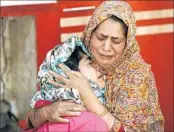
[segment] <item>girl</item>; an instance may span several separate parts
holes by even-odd
[[[80,98],[80,94],[78,92],[75,88],[64,88],[62,84],[56,88],[52,86],[49,82],[60,82],[53,77],[48,71],[53,70],[57,73],[66,77],[66,75],[59,69],[57,65],[64,62],[65,65],[72,70],[76,71],[78,70],[82,73],[84,77],[88,79],[91,87],[95,94],[102,104],[105,104],[105,100],[104,93],[106,89],[105,88],[105,82],[104,78],[97,70],[93,68],[90,64],[89,56],[86,56],[89,54],[83,44],[77,36],[72,36],[63,44],[58,46],[49,52],[48,51],[47,57],[43,63],[40,67],[40,70],[38,76],[38,82],[40,86],[41,90],[39,90],[31,100],[30,107],[33,108],[38,108],[52,103],[58,101],[69,100],[73,101],[78,104],[83,104]],[[74,120],[73,128],[71,124],[71,128],[72,129],[68,129],[70,125],[70,124],[60,124],[56,131],[72,131],[78,129],[80,130],[80,127],[94,119],[95,121],[95,115],[91,113],[86,111],[79,117],[66,117]],[[37,131],[50,131],[53,129],[46,127],[42,127],[42,129],[38,129]],[[102,130],[107,130],[107,128],[106,124],[105,124],[101,126]],[[88,120],[84,120],[85,117]],[[83,117],[83,121],[81,120]],[[98,119],[100,120],[99,116]]]

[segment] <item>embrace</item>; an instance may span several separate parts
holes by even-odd
[[[145,62],[140,54],[140,49],[135,37],[136,27],[136,20],[130,6],[126,2],[120,1],[105,1],[96,8],[85,29],[83,37],[79,38],[75,35],[70,36],[63,44],[57,46],[47,53],[46,59],[43,62],[40,67],[38,75],[38,82],[40,89],[31,100],[30,106],[31,108],[28,114],[26,132],[48,132],[107,132],[111,131],[115,132],[119,131],[132,132],[164,132],[164,119],[160,107],[158,99],[158,94],[155,81],[154,76],[151,70],[151,66]]]

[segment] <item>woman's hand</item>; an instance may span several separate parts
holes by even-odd
[[[61,102],[56,102],[52,104],[47,106],[46,108],[45,106],[44,116],[45,114],[45,119],[46,119],[50,122],[68,123],[69,121],[70,120],[62,117],[71,116],[78,116],[80,115],[82,111],[84,111],[85,108],[81,105],[76,104],[72,102],[67,102],[63,101]]]
[[[67,102],[63,101],[61,102],[56,102],[52,104],[39,108],[38,108],[35,110],[33,109],[30,111],[29,118],[32,123],[33,126],[36,127],[37,127],[42,124],[46,122],[46,121],[53,122],[64,123],[68,123],[69,121],[70,120],[63,117],[70,116],[78,116],[82,113],[81,112],[85,110],[83,106],[81,105],[76,104],[72,102]]]
[[[50,71],[49,72],[49,73],[62,83],[61,84],[59,83],[53,82],[55,81],[50,81],[50,83],[56,87],[71,88],[73,88],[78,89],[78,90],[80,94],[85,91],[85,92],[90,89],[91,90],[90,84],[89,83],[87,79],[79,72],[69,70],[69,69],[62,64],[59,64],[59,68],[61,68],[64,72],[68,78],[66,78],[54,72]]]
[[[103,110],[96,111],[98,105],[101,105],[98,99],[93,92],[91,87],[88,81],[82,74],[78,72],[72,71],[67,68],[62,64],[59,64],[59,66],[64,72],[68,78],[66,78],[62,76],[58,75],[58,74],[51,71],[49,73],[53,76],[59,81],[63,83],[64,84],[60,84],[56,82],[51,81],[50,83],[56,87],[73,88],[79,89],[78,90],[81,96],[81,100],[82,100],[87,110],[88,110],[94,113],[102,113],[99,111]],[[93,100],[92,104],[91,101],[91,100]]]
[[[72,71],[67,68],[62,64],[59,64],[59,66],[64,72],[68,78],[66,78],[62,76],[58,75],[58,74],[51,71],[49,73],[53,76],[59,81],[63,83],[63,84],[58,83],[53,81],[49,82],[54,86],[56,87],[71,88],[76,88],[79,92],[81,96],[81,100],[82,100],[87,110],[91,111],[92,112],[96,113],[94,109],[92,108],[95,108],[96,105],[97,107],[96,103],[94,104],[92,104],[90,99],[91,99],[95,98],[93,99],[95,100],[92,101],[96,100],[100,103],[98,100],[98,99],[93,92],[91,87],[87,79],[79,72]]]
[[[60,87],[69,88],[74,88],[78,89],[79,93],[81,94],[81,98],[87,110],[92,112],[98,115],[101,115],[105,110],[106,109],[100,102],[93,92],[87,79],[79,72],[72,71],[66,68],[64,65],[60,64],[59,65],[59,66],[64,72],[68,78],[63,77],[63,76],[58,75],[58,74],[51,71],[49,73],[52,75],[61,82],[64,84],[59,84],[55,82],[49,82],[56,87],[56,86]],[[108,126],[110,130],[112,126],[115,118],[109,113],[103,118],[105,120],[108,125]],[[60,118],[57,119],[60,121]]]

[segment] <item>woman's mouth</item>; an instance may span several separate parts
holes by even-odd
[[[101,58],[107,59],[111,59],[112,55],[106,55],[98,53]]]

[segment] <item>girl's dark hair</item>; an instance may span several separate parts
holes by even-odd
[[[67,66],[72,70],[77,71],[78,70],[79,62],[82,57],[82,56],[84,53],[81,47],[76,47],[74,51],[66,62],[63,63]]]
[[[127,36],[128,31],[128,27],[124,22],[124,21],[117,17],[113,15],[110,17],[108,18],[110,19],[120,23],[122,25],[125,35],[126,38]]]

